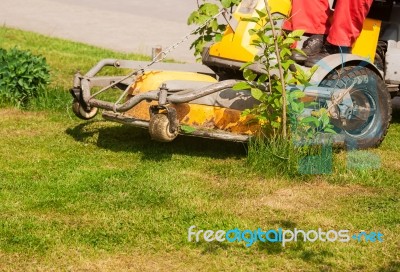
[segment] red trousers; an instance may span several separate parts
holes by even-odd
[[[361,32],[364,21],[372,4],[373,0],[337,0],[332,20],[329,19],[332,14],[329,5],[328,0],[292,0],[292,10],[290,19],[284,23],[284,29],[291,30],[304,30],[308,33],[313,34],[328,34],[327,41],[332,44],[339,46],[351,46],[356,40]]]

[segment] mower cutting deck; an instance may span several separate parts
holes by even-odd
[[[231,89],[241,79],[218,80],[223,73],[225,79],[230,73],[237,75],[238,68],[244,63],[252,60],[258,52],[255,47],[250,45],[251,37],[248,31],[252,26],[250,22],[240,19],[257,15],[255,10],[264,8],[264,1],[243,0],[232,17],[237,23],[234,31],[229,25],[221,42],[212,45],[206,49],[203,55],[203,65],[160,63],[154,61],[150,63],[121,60],[103,60],[83,76],[79,74],[75,75],[74,86],[71,91],[74,98],[73,111],[79,117],[86,120],[94,117],[99,108],[104,110],[102,115],[105,119],[148,129],[152,139],[165,142],[172,141],[180,134],[234,141],[246,141],[259,130],[260,125],[249,116],[243,117],[242,112],[258,104],[249,91],[235,91]],[[387,86],[383,77],[388,71],[383,67],[383,72],[365,58],[374,59],[377,51],[379,28],[367,28],[371,22],[367,21],[366,26],[358,42],[362,43],[366,39],[371,45],[371,36],[375,37],[376,43],[373,50],[358,52],[356,47],[352,50],[358,54],[331,55],[321,61],[319,68],[311,80],[312,86],[305,88],[301,86],[288,86],[289,91],[296,89],[304,91],[306,96],[324,107],[331,105],[329,114],[337,132],[336,141],[358,148],[376,147],[383,139],[387,131],[391,116],[391,101]],[[133,69],[127,76],[110,76],[104,77],[96,76],[106,66]],[[272,12],[287,15],[290,9],[290,1],[286,0],[274,1],[270,0]],[[98,95],[116,87],[122,91],[121,96],[114,102],[98,99]],[[397,92],[393,79],[385,79],[391,90]],[[305,109],[304,116],[311,115],[314,109]],[[253,70],[258,73],[263,73],[255,64]],[[93,94],[93,87],[103,88]],[[392,54],[398,53],[393,49]]]

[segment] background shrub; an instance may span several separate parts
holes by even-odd
[[[39,96],[40,92],[44,92],[46,87],[50,80],[49,67],[46,62],[45,58],[39,55],[34,55],[29,51],[24,51],[14,48],[8,51],[0,48],[0,101],[4,104],[11,104],[20,107],[26,107],[29,103],[31,99]]]

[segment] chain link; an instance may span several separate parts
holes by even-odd
[[[195,34],[200,30],[206,26],[213,20],[220,16],[222,14],[227,12],[226,8],[222,8],[217,14],[210,18],[204,23],[198,27],[182,38],[182,39],[156,55],[151,62],[144,67],[140,67],[140,68],[131,72],[131,73],[119,80],[114,82],[110,85],[105,87],[93,95],[91,96],[89,100],[93,98],[107,90],[114,87],[118,84],[125,80],[134,76],[138,76],[140,74],[144,73],[145,70],[153,65],[153,64],[161,62],[167,58],[168,54],[174,50],[178,47],[183,43],[189,39],[189,37]],[[121,98],[121,96],[115,104],[115,106],[120,102]]]
[[[204,23],[194,30],[192,31],[188,34],[182,39],[178,42],[172,45],[165,50],[156,55],[151,63],[146,66],[146,69],[155,63],[163,61],[167,56],[168,54],[169,53],[176,49],[179,45],[183,43],[189,39],[189,37],[195,34],[200,30],[206,26],[213,20],[220,16],[222,14],[227,12],[227,10],[223,8],[217,14],[210,18]],[[157,58],[162,57],[159,59]]]

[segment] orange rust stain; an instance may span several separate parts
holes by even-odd
[[[311,102],[312,102],[316,101],[315,97],[307,96],[300,98],[299,100],[304,103]]]
[[[190,105],[186,103],[181,103],[183,104],[175,104],[169,105],[172,107],[176,109],[177,113],[177,117],[180,122],[185,122],[185,120],[189,120],[188,114],[190,113]]]
[[[254,121],[250,116],[242,117],[240,111],[229,109],[203,105],[191,104],[186,104],[168,105],[176,109],[178,119],[181,124],[207,129],[217,129],[242,134],[253,134],[260,128],[259,123]],[[149,109],[150,105],[155,103],[142,102],[126,113],[126,115],[143,120],[150,120]]]

